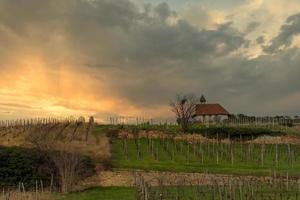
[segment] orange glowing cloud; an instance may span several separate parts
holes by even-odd
[[[7,76],[1,79],[0,86],[0,107],[2,111],[1,115],[6,118],[50,116],[86,116],[95,115],[98,113],[107,113],[109,118],[109,114],[114,114],[130,116],[136,116],[146,114],[154,114],[155,112],[144,110],[142,111],[124,99],[113,95],[108,85],[105,81],[93,76],[94,73],[77,68],[62,64],[51,66],[47,65],[43,60],[37,57],[31,56],[19,60],[18,65],[15,70],[11,70]]]

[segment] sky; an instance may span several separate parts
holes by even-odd
[[[178,94],[194,94],[198,96],[204,94],[208,102],[221,104],[231,113],[241,113],[258,116],[275,115],[300,115],[300,0],[294,0],[126,0],[28,0],[24,1],[14,0],[0,0],[0,119],[11,119],[50,116],[94,116],[99,121],[116,116],[141,116],[150,118],[171,118],[172,114],[168,104]]]

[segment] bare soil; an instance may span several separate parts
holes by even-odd
[[[220,184],[225,183],[229,180],[253,180],[268,181],[272,180],[272,177],[265,177],[243,176],[221,175],[212,174],[194,173],[161,172],[149,171],[151,172],[139,171],[135,172],[129,171],[103,171],[98,174],[85,180],[79,184],[80,186],[76,189],[81,190],[86,188],[95,187],[103,187],[116,186],[129,187],[134,186],[135,182],[136,175],[141,175],[147,183],[151,186],[168,185],[172,186],[181,185],[209,185],[217,183]]]
[[[298,136],[288,136],[290,135],[284,136],[279,136],[275,137],[269,136],[265,135],[267,136],[262,136],[257,138],[252,141],[247,142],[249,143],[262,144],[300,144],[300,137]]]

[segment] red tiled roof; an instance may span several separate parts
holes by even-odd
[[[202,115],[229,115],[229,112],[223,108],[220,104],[197,104],[196,107],[196,114],[197,116]]]

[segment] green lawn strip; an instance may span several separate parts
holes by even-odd
[[[135,192],[134,188],[118,187],[96,187],[98,188],[94,188],[88,189],[84,191],[72,193],[64,195],[58,195],[56,199],[59,200],[134,200],[135,198]]]

